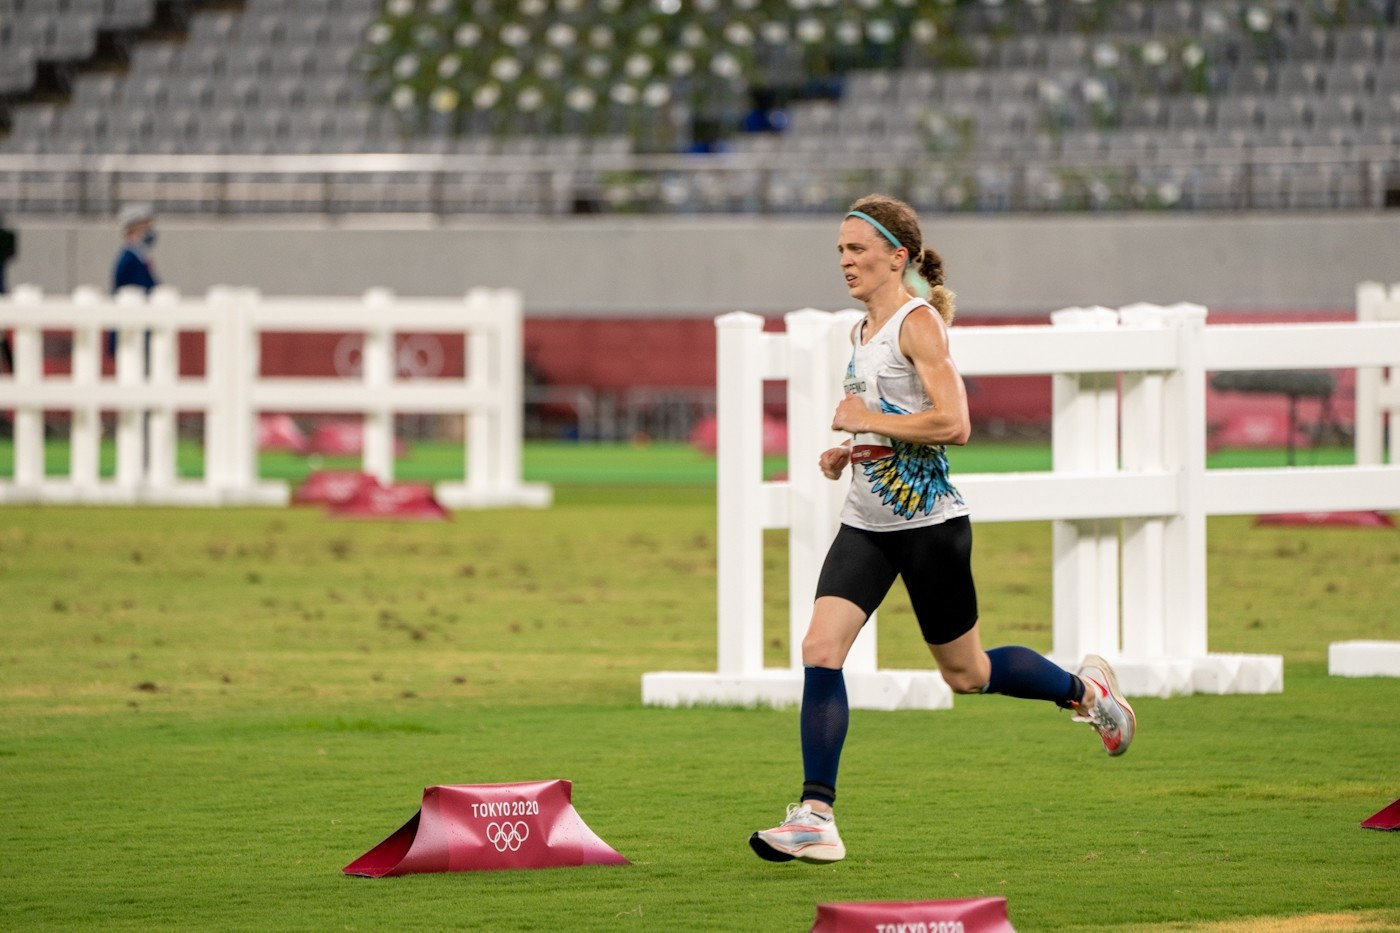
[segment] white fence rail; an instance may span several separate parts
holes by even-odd
[[[1205,387],[1207,371],[1350,367],[1375,368],[1400,366],[1400,322],[1207,327],[1201,306],[1132,306],[1121,309],[1069,309],[1053,314],[1051,326],[954,328],[953,355],[965,375],[1053,374],[1052,471],[1035,473],[954,475],[954,481],[972,507],[974,521],[1054,521],[1053,657],[1068,667],[1089,651],[1114,658],[1124,690],[1134,695],[1280,692],[1283,659],[1272,655],[1221,655],[1208,652],[1205,527],[1208,515],[1400,508],[1400,465],[1206,471]],[[826,428],[838,398],[851,325],[860,313],[802,310],[786,315],[787,333],[763,333],[761,318],[741,311],[717,318],[719,365],[718,665],[715,673],[659,672],[642,676],[644,703],[796,703],[802,690],[800,648],[821,561],[835,531],[844,484],[823,480],[814,466],[820,451],[842,439]],[[872,617],[845,665],[852,706],[878,709],[947,707],[953,699],[935,671],[881,671],[876,664],[876,625]],[[789,666],[763,668],[762,531],[788,528],[790,569]],[[762,381],[785,379],[789,387],[789,481],[764,482],[760,473]]]
[[[200,505],[283,504],[290,500],[286,483],[261,480],[257,468],[258,415],[264,411],[332,412],[363,416],[363,469],[387,485],[394,477],[394,416],[399,413],[456,414],[464,418],[466,468],[461,483],[440,483],[434,494],[447,507],[547,506],[553,497],[550,487],[521,480],[522,400],[521,301],[515,291],[474,289],[461,301],[402,299],[381,291],[368,292],[362,300],[264,298],[249,289],[214,289],[203,299],[187,300],[171,289],[158,288],[148,296],[128,288],[113,299],[87,288],[52,298],[23,285],[0,301],[0,329],[13,329],[15,372],[0,378],[0,408],[14,409],[14,470],[11,479],[0,478],[0,503],[25,502]],[[363,335],[362,367],[358,378],[271,378],[260,375],[260,337],[277,332],[346,331]],[[462,377],[407,381],[396,377],[394,334],[408,332],[460,334],[466,345]],[[180,411],[204,414],[204,474],[201,480],[180,480],[176,467],[176,416]],[[44,411],[70,411],[70,464],[67,476],[45,476]],[[70,374],[45,376],[42,343],[44,330],[72,331]],[[177,336],[182,330],[205,334],[205,374],[180,377]],[[116,412],[116,465],[113,477],[99,476],[102,411]],[[103,330],[118,333],[114,378],[101,376]]]

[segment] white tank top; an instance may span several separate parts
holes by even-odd
[[[852,447],[852,480],[840,518],[843,524],[871,531],[887,531],[937,524],[969,513],[969,508],[948,479],[949,468],[944,445],[929,445],[896,440],[881,435],[865,433],[855,435]],[[910,312],[930,304],[919,297],[909,300],[862,346],[865,321],[857,325],[845,383],[846,393],[861,396],[869,410],[893,414],[907,414],[924,411],[932,407],[914,365],[899,349],[900,330]]]

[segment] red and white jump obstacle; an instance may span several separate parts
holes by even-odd
[[[1221,654],[1208,651],[1205,536],[1207,516],[1280,512],[1400,509],[1400,465],[1362,462],[1350,467],[1206,470],[1206,374],[1211,371],[1400,367],[1400,320],[1326,324],[1206,326],[1205,307],[1139,305],[1119,309],[1073,308],[1053,313],[1050,326],[954,327],[951,340],[958,367],[968,376],[1053,375],[1052,471],[1032,473],[954,474],[953,481],[971,505],[974,521],[1052,521],[1054,525],[1053,657],[1068,668],[1089,651],[1112,658],[1127,694],[1278,693],[1284,681],[1281,656]],[[800,647],[822,558],[836,528],[845,485],[823,479],[814,467],[820,451],[844,439],[826,428],[837,401],[856,311],[830,313],[807,309],[786,314],[784,333],[764,333],[762,318],[741,311],[718,317],[718,661],[715,673],[657,672],[642,676],[643,702],[652,705],[797,703],[802,690]],[[953,698],[936,671],[881,670],[876,663],[876,623],[872,617],[846,661],[848,694],[857,709],[945,708]],[[789,666],[763,667],[762,531],[771,527],[789,530]],[[764,380],[787,381],[790,479],[765,483],[761,471],[762,389]]]

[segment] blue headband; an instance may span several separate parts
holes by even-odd
[[[858,211],[851,211],[845,216],[850,217],[857,217],[864,220],[870,224],[888,240],[896,249],[901,248],[908,250],[890,231],[874,218],[864,212]]]
[[[850,217],[857,217],[869,223],[887,239],[896,249],[904,247],[911,257],[906,259],[904,278],[905,285],[915,294],[922,298],[927,299],[931,292],[931,287],[916,270],[912,263],[912,253],[886,228],[872,217],[862,211],[851,211],[845,216]]]

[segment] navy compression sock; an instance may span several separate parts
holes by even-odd
[[[800,718],[801,740],[805,779],[802,799],[816,800],[829,804],[834,803],[837,772],[849,722],[849,707],[842,669],[807,666],[804,670],[804,688]]]
[[[1078,678],[1031,649],[1020,646],[1004,646],[991,649],[986,652],[991,662],[991,675],[982,693],[995,693],[1020,698],[1047,700],[1068,709],[1080,700],[1084,692],[1084,685]]]

